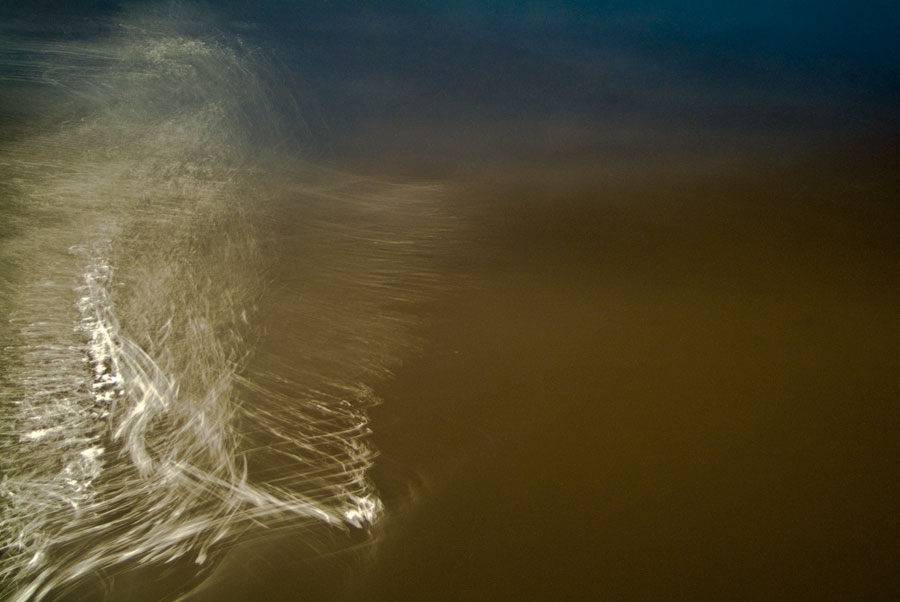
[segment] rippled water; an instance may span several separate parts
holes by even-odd
[[[3,240],[5,304],[2,465],[3,598],[37,601],[126,566],[186,560],[202,566],[236,535],[250,527],[323,523],[339,530],[363,530],[377,520],[383,506],[368,474],[375,453],[369,442],[368,408],[378,400],[371,390],[412,344],[405,306],[434,286],[428,250],[446,225],[436,204],[437,188],[380,182],[316,168],[305,162],[307,137],[298,103],[262,51],[189,15],[149,13],[135,8],[88,37],[45,41],[37,31],[8,36],[2,58],[6,83],[52,85],[46,128],[30,128],[5,146],[0,157],[8,232]]]
[[[900,593],[896,572],[900,363],[897,67],[897,9],[879,1],[854,5],[766,2],[737,7],[695,2],[364,3],[46,0],[29,7],[0,3],[0,598],[13,601],[432,600],[895,600]]]

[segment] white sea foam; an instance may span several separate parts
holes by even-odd
[[[26,266],[14,277],[11,318],[3,333],[8,377],[2,385],[5,436],[0,441],[3,558],[0,562],[0,597],[22,602],[44,598],[93,576],[130,565],[185,560],[206,564],[248,525],[318,524],[363,529],[377,520],[384,509],[369,475],[376,454],[370,443],[367,408],[378,401],[371,388],[412,345],[401,303],[414,301],[431,278],[423,252],[442,225],[431,187],[393,185],[300,165],[305,143],[295,127],[274,115],[275,104],[298,106],[258,49],[169,11],[157,14],[135,10],[119,18],[104,37],[47,42],[25,37],[17,43],[27,74],[41,71],[59,94],[55,122],[0,150],[0,170],[20,208],[15,235],[0,242],[2,260]]]

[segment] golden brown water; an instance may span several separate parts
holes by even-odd
[[[476,224],[453,272],[463,286],[419,307],[425,349],[376,390],[385,402],[372,411],[374,442],[381,453],[372,474],[388,510],[369,543],[336,554],[304,551],[294,533],[261,539],[218,573],[204,599],[351,600],[889,600],[899,585],[893,568],[899,533],[895,515],[900,314],[897,309],[898,221],[889,174],[859,169],[827,172],[798,169],[726,176],[660,177],[653,183],[580,182],[517,185],[474,184],[449,203]],[[343,568],[362,566],[352,579],[340,579]]]
[[[900,226],[895,11],[886,6],[758,7],[505,3],[496,6],[318,5],[272,1],[259,6],[234,2],[220,9],[186,1],[142,6],[109,2],[0,9],[0,124],[0,419],[0,597],[30,601],[204,601],[897,600],[900,359]]]
[[[387,499],[409,500],[402,511],[387,520],[374,563],[358,599],[503,600],[600,599],[623,600],[888,600],[898,586],[893,564],[897,551],[898,357],[898,224],[891,183],[840,174],[783,172],[713,179],[684,179],[616,188],[593,182],[548,189],[482,190],[476,198],[490,207],[474,262],[472,288],[429,308],[431,346],[424,356],[407,364],[381,394],[394,401],[376,411],[376,441],[383,454],[376,472]]]

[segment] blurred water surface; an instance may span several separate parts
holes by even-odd
[[[680,599],[887,600],[896,598],[897,519],[898,263],[899,10],[888,3],[771,3],[728,9],[712,3],[456,2],[433,7],[410,3],[97,2],[3,5],[0,29],[0,306],[2,310],[0,592],[10,600],[419,600]]]

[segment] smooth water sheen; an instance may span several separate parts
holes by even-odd
[[[445,2],[280,0],[0,0],[0,600],[16,602],[291,602],[804,601],[900,601],[900,469],[900,204],[900,11],[896,1],[728,3],[672,0],[449,0]]]

